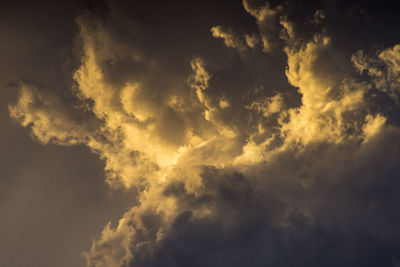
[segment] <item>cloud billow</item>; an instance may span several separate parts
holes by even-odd
[[[373,90],[386,95],[394,111],[398,106],[398,45],[386,48],[375,57],[361,51],[350,54],[339,50],[338,37],[330,32],[329,12],[317,9],[298,17],[293,16],[296,6],[293,2],[257,4],[244,0],[243,7],[254,20],[257,33],[230,30],[229,25],[214,25],[208,34],[216,39],[209,42],[233,53],[231,65],[216,64],[205,57],[194,55],[183,64],[178,66],[157,49],[146,47],[146,43],[159,39],[132,22],[125,22],[134,29],[128,35],[120,33],[127,25],[116,19],[114,14],[103,20],[87,14],[77,18],[82,52],[81,65],[73,74],[75,85],[73,91],[80,106],[70,107],[57,96],[28,83],[21,84],[20,96],[16,103],[9,106],[10,114],[22,126],[30,128],[32,134],[39,142],[66,145],[85,144],[104,161],[107,180],[111,187],[135,188],[139,189],[138,204],[124,214],[115,229],[109,223],[85,255],[88,266],[400,266],[399,215],[399,190],[400,130],[392,120],[390,112],[379,112]],[[275,73],[266,81],[265,70]],[[363,71],[368,73],[369,79],[362,76]],[[85,114],[84,121],[78,114]]]

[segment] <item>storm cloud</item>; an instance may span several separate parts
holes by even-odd
[[[233,4],[227,1],[186,3],[176,1],[147,4],[116,2],[97,3],[75,19],[77,27],[75,42],[78,59],[73,71],[69,98],[34,82],[18,81],[19,95],[8,107],[11,118],[28,129],[35,140],[45,145],[86,146],[104,162],[104,171],[110,190],[135,190],[137,196],[132,207],[122,215],[117,225],[107,224],[84,253],[88,266],[400,266],[399,193],[400,130],[399,126],[400,48],[393,3],[385,7],[377,3],[328,1],[316,2],[243,0]],[[134,9],[149,13],[148,18]]]

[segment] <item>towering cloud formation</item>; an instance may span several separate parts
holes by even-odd
[[[127,34],[119,22],[100,19],[92,15],[83,15],[78,20],[82,50],[81,66],[74,72],[76,106],[68,106],[58,97],[27,83],[22,84],[18,101],[9,107],[10,115],[22,125],[31,128],[32,135],[41,142],[65,145],[86,144],[106,162],[107,181],[112,186],[129,188],[136,187],[140,191],[139,204],[123,215],[115,229],[108,224],[85,256],[89,266],[398,266],[400,244],[397,212],[400,204],[397,194],[399,188],[400,130],[395,123],[388,123],[391,114],[375,107],[379,104],[373,93],[377,90],[389,96],[393,109],[397,108],[399,83],[399,45],[387,48],[375,56],[356,51],[351,58],[354,66],[348,69],[349,58],[337,48],[324,27],[325,13],[321,10],[314,10],[304,18],[292,17],[296,5],[288,2],[279,5],[244,2],[244,8],[255,20],[259,33],[236,33],[225,26],[215,25],[210,33],[237,54],[238,64],[222,71],[208,69],[207,59],[195,56],[181,67],[150,52],[141,42],[146,39],[139,27]],[[263,71],[270,67],[282,77],[270,77],[272,83],[264,83]],[[301,25],[308,25],[310,30],[304,31]],[[369,78],[361,76],[365,71]]]

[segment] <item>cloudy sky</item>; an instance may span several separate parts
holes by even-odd
[[[395,1],[277,1],[273,0],[197,1],[77,1],[2,1],[0,5],[0,236],[0,266],[65,267],[229,266],[314,267],[400,266],[400,22]]]

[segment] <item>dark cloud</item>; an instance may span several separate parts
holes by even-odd
[[[390,129],[374,140],[355,151],[344,151],[342,147],[327,145],[319,145],[311,150],[292,155],[283,155],[274,163],[262,166],[253,177],[245,177],[241,174],[212,168],[205,168],[201,175],[204,187],[200,193],[192,194],[186,192],[183,183],[172,183],[164,190],[164,195],[169,198],[176,198],[181,211],[172,224],[171,228],[160,242],[151,237],[146,245],[131,244],[133,257],[128,266],[294,266],[394,266],[399,256],[398,225],[400,218],[397,212],[400,204],[397,193],[400,187],[399,172],[396,163],[399,159],[399,130]],[[154,221],[146,226],[154,233],[159,230],[160,217],[146,218]],[[212,211],[210,215],[198,218],[191,212],[206,207]],[[285,166],[294,166],[300,162],[304,162],[295,170],[284,170]],[[301,184],[307,180],[307,187]]]

